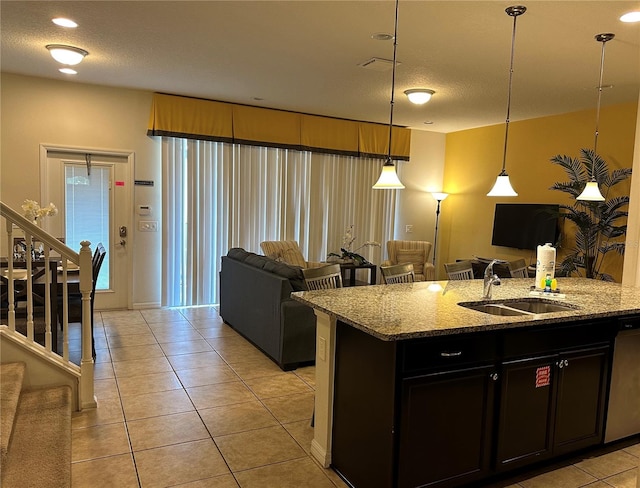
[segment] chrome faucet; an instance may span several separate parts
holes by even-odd
[[[498,260],[494,258],[486,268],[484,272],[483,289],[483,299],[488,300],[492,298],[492,286],[501,284],[500,278],[495,274],[493,272],[493,266]]]

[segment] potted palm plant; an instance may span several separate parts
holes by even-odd
[[[628,212],[625,208],[629,202],[629,196],[609,196],[611,188],[629,178],[632,172],[631,168],[614,169],[610,172],[606,161],[592,149],[581,149],[580,159],[562,155],[555,155],[550,162],[562,166],[570,180],[566,182],[557,182],[549,189],[561,191],[568,194],[574,199],[579,196],[585,185],[593,176],[606,200],[602,201],[584,201],[576,200],[573,205],[560,205],[561,216],[575,224],[575,247],[565,256],[560,265],[561,271],[568,276],[574,274],[581,276],[609,281],[614,281],[611,275],[601,271],[605,256],[612,251],[624,256],[625,246],[624,238],[627,229],[626,220]]]

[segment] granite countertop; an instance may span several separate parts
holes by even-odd
[[[389,341],[441,335],[549,324],[592,318],[612,317],[630,314],[640,314],[640,289],[619,284],[581,278],[558,278],[558,288],[567,297],[550,299],[578,307],[569,311],[517,316],[497,316],[458,306],[459,302],[481,301],[483,290],[483,280],[420,282],[408,284],[361,286],[331,290],[296,292],[291,294],[292,298],[338,319],[377,338]],[[502,285],[493,287],[492,301],[509,300],[528,297],[533,279],[502,279]]]

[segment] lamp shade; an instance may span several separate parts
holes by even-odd
[[[435,91],[428,89],[410,89],[404,91],[408,98],[410,102],[416,104],[421,105],[427,103],[431,98]]]
[[[82,49],[71,46],[52,44],[46,46],[53,58],[58,62],[63,64],[72,66],[80,63],[88,53],[88,52]]]
[[[580,195],[576,199],[580,201],[605,201],[605,199],[602,195],[600,191],[597,183],[594,179],[586,183],[586,185],[584,189]]]
[[[508,175],[504,172],[501,172],[498,176],[494,185],[490,192],[486,195],[492,197],[506,197],[519,196],[515,191],[511,185]]]
[[[448,197],[448,195],[447,193],[437,192],[432,192],[432,197],[438,201],[442,201]]]
[[[398,177],[395,170],[395,166],[389,161],[383,165],[381,173],[379,178],[372,188],[375,189],[404,189],[405,187],[401,182]]]

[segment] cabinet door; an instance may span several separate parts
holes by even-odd
[[[561,354],[558,363],[558,375],[556,416],[554,434],[554,454],[561,454],[596,444],[602,441],[606,382],[608,375],[609,346],[602,347]]]
[[[509,469],[543,459],[552,454],[552,436],[554,395],[553,387],[557,354],[502,363],[501,397],[500,401],[496,466],[497,470]]]
[[[456,486],[485,476],[490,467],[492,421],[493,413],[496,370],[492,365],[443,373],[428,375],[402,380],[400,430],[398,487],[403,488],[423,486]]]

